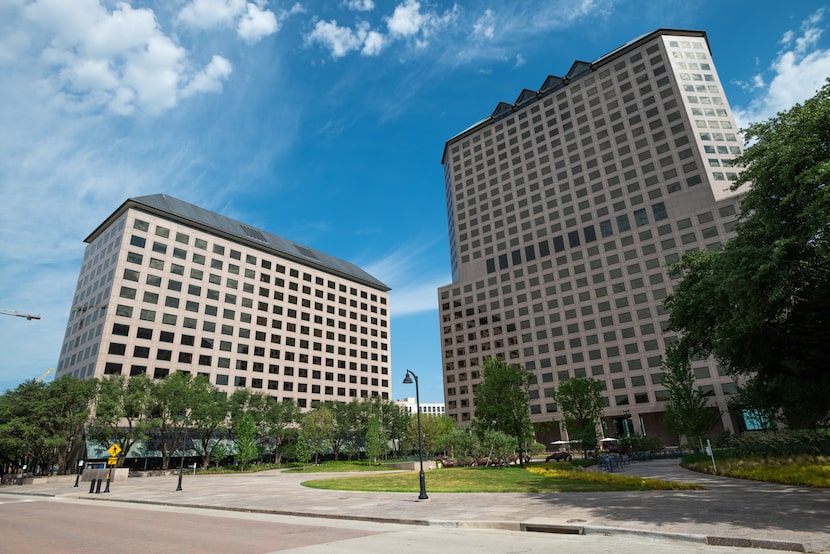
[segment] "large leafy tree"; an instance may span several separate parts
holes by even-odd
[[[365,431],[362,433],[359,425],[361,409],[359,401],[346,402],[328,402],[323,405],[331,411],[335,419],[335,423],[331,439],[331,447],[333,456],[335,461],[339,460],[340,453],[345,449],[355,451],[357,442],[362,438]]]
[[[319,462],[319,455],[331,449],[335,435],[336,418],[331,408],[326,406],[321,406],[303,415],[301,422],[302,436],[305,442],[305,444],[314,456],[316,466]]]
[[[702,436],[716,424],[720,415],[719,411],[714,407],[710,406],[709,399],[696,385],[696,380],[688,360],[683,356],[678,357],[672,346],[667,354],[664,364],[664,370],[662,376],[662,384],[667,388],[668,398],[665,414],[667,425],[679,437],[685,437],[688,444],[698,439],[698,445],[702,447]]]
[[[150,423],[150,395],[152,384],[150,378],[143,374],[128,378],[119,375],[107,376],[100,381],[94,416],[89,427],[89,438],[103,448],[107,448],[112,444],[118,444],[122,451],[117,463],[121,467],[136,443],[147,439]]]
[[[185,373],[174,373],[159,381],[153,381],[150,394],[150,406],[151,421],[150,425],[158,434],[162,465],[162,470],[168,470],[171,458],[175,453],[183,457],[189,415],[195,404],[193,392],[193,376]]]
[[[25,466],[27,470],[34,471],[38,467],[45,468],[50,466],[55,458],[51,435],[47,431],[47,426],[50,415],[48,411],[48,385],[34,380],[29,380],[22,383],[15,389],[4,394],[0,403],[0,439],[7,458],[15,469]]]
[[[595,447],[597,439],[597,426],[604,409],[604,405],[602,397],[602,382],[591,378],[570,378],[562,381],[554,392],[553,397],[563,415],[570,439],[579,442],[583,451]]]
[[[84,430],[90,419],[91,412],[97,393],[98,381],[93,379],[79,379],[69,376],[65,376],[51,382],[47,388],[46,412],[50,415],[45,422],[45,432],[51,436],[50,444],[54,445],[57,464],[63,472],[71,472],[74,468],[75,462],[83,455]]]
[[[421,414],[421,429],[422,447],[424,455],[428,457],[436,453],[445,449],[449,446],[449,438],[454,426],[454,420],[446,416],[440,416],[432,414]],[[410,443],[417,446],[418,432],[417,414],[410,415],[409,436]]]
[[[481,433],[490,430],[500,431],[515,438],[522,461],[524,460],[523,454],[532,441],[533,431],[530,421],[529,406],[529,391],[532,381],[532,373],[517,365],[512,365],[489,356],[482,364],[482,380],[478,385],[475,392],[475,427]]]
[[[205,376],[197,376],[191,383],[192,402],[188,422],[188,432],[193,446],[201,455],[203,468],[208,469],[211,460],[219,457],[223,452],[222,442],[228,433],[229,400],[226,393],[212,385]]]
[[[261,439],[264,445],[270,449],[274,457],[274,463],[281,463],[283,449],[288,442],[289,435],[300,417],[300,409],[292,399],[285,399],[279,402],[275,397],[267,396],[264,404],[264,418],[262,428]]]
[[[4,463],[16,470],[26,464],[28,471],[41,471],[47,474],[56,466],[64,471],[72,471],[75,460],[82,455],[83,429],[88,421],[98,381],[65,377],[49,383],[30,380],[20,384],[16,389],[6,392],[0,399],[0,453]]]
[[[764,409],[775,408],[791,427],[813,427],[827,423],[830,416],[830,84],[825,85],[813,98],[767,121],[751,125],[745,134],[750,145],[734,164],[746,167],[733,187],[746,187],[736,237],[717,252],[697,252],[686,254],[673,270],[682,278],[665,304],[671,311],[670,328],[681,333],[677,351],[688,359],[713,354],[725,368],[734,374],[763,381]]]

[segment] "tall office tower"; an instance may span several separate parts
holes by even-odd
[[[447,412],[459,422],[468,422],[475,416],[474,393],[483,359],[491,356],[532,370],[537,384],[531,392],[531,421],[556,422],[563,419],[550,395],[566,377],[591,377],[605,383],[605,432],[612,436],[633,432],[670,438],[664,423],[665,390],[661,385],[661,356],[675,336],[663,332],[669,315],[662,305],[673,286],[666,267],[690,250],[718,248],[733,232],[738,210],[738,193],[728,190],[739,169],[729,163],[743,149],[704,32],[661,29],[632,41],[591,63],[575,61],[565,77],[549,76],[538,90],[523,90],[514,103],[500,103],[489,117],[447,141],[443,156],[453,283],[439,289],[443,370]],[[693,364],[697,383],[723,412],[722,427],[733,431],[736,425],[727,411],[727,400],[736,387],[712,359]],[[552,425],[547,438],[560,438],[561,425]]]
[[[312,402],[390,396],[389,304],[388,287],[355,265],[166,195],[160,194],[129,199],[92,232],[85,252],[56,374],[83,378],[116,375],[134,376],[142,373],[159,379],[174,371],[205,375],[216,386],[229,392],[242,386],[284,399],[295,399],[300,407],[310,407]]]

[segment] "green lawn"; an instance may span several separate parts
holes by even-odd
[[[593,492],[668,489],[700,489],[697,485],[642,479],[637,477],[597,472],[590,472],[575,468],[552,468],[544,464],[535,464],[527,469],[519,467],[502,468],[448,468],[432,470],[426,473],[426,487],[429,492],[508,492],[531,493],[558,492]],[[420,488],[418,472],[398,472],[387,474],[310,480],[302,484],[307,487],[332,490],[346,490],[376,492],[418,492]]]
[[[719,475],[738,478],[793,485],[823,488],[830,488],[830,457],[823,456],[761,457],[719,458],[716,452],[716,462]],[[705,473],[713,474],[712,461],[704,455],[684,457],[683,465],[688,468]]]
[[[383,465],[373,465],[363,462],[325,462],[317,466],[311,465],[306,465],[302,467],[295,467],[284,471],[288,473],[323,473],[346,472],[388,471],[394,471],[394,469]]]

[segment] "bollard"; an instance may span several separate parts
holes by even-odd
[[[96,484],[96,489],[95,493],[98,494],[101,492],[101,485],[102,479],[98,478]]]
[[[90,482],[90,486],[89,493],[90,494],[94,493],[95,484],[95,480],[93,478]]]
[[[104,492],[105,493],[109,493],[110,491],[110,475],[111,474],[107,473],[106,478],[106,486]]]

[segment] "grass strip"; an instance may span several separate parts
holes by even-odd
[[[701,489],[700,485],[653,480],[630,476],[586,471],[579,468],[568,469],[548,468],[542,465],[527,468],[515,467],[498,469],[494,468],[447,468],[429,471],[426,477],[427,490],[431,492],[482,493],[504,492],[521,493],[579,492],[599,492],[648,490]],[[419,473],[414,471],[387,474],[310,480],[303,483],[307,487],[320,489],[374,492],[419,492]]]
[[[719,459],[716,453],[716,461],[719,475],[730,477],[783,484],[821,488],[830,488],[830,457],[805,455],[784,457],[755,457],[727,458]],[[684,460],[684,467],[705,473],[712,474],[713,470],[711,462],[708,458],[689,461]]]

